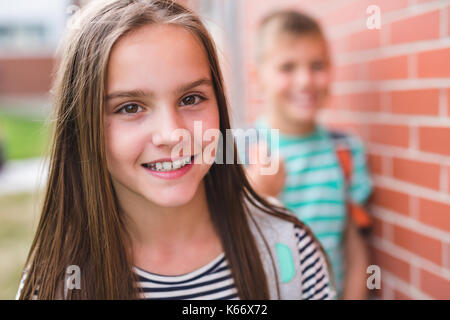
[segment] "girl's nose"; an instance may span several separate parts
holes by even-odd
[[[175,108],[171,107],[160,107],[157,117],[153,118],[152,125],[154,129],[152,132],[152,143],[156,146],[162,146],[166,145],[171,147],[177,144],[180,140],[179,136],[176,135],[177,130],[183,129],[183,123],[181,118],[179,114]]]

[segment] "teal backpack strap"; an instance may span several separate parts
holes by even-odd
[[[290,222],[286,221],[263,212],[247,202],[253,219],[249,219],[250,227],[256,241],[267,278],[271,299],[294,299],[292,300],[302,299],[301,273],[300,270],[300,259],[296,241],[294,225]],[[277,282],[280,290],[280,295],[277,294]],[[267,245],[264,243],[263,236],[266,241]]]

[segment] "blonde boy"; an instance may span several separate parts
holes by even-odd
[[[331,72],[329,52],[324,35],[318,23],[310,17],[295,11],[281,11],[272,14],[265,18],[260,25],[257,38],[257,73],[265,108],[262,116],[256,121],[255,126],[261,129],[280,129],[279,152],[281,158],[280,169],[276,175],[261,175],[258,165],[247,165],[248,174],[255,188],[261,193],[277,197],[303,221],[309,225],[328,253],[333,267],[339,297],[343,299],[367,299],[366,270],[369,264],[368,252],[366,241],[356,220],[352,218],[347,207],[349,203],[362,206],[371,194],[372,185],[366,166],[363,145],[356,137],[327,130],[316,122],[317,112],[325,103],[328,96],[331,79]],[[351,159],[351,171],[348,179],[345,178],[343,166],[338,155],[338,149],[346,147]],[[305,275],[305,284],[310,279]]]

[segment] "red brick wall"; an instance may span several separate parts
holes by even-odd
[[[12,96],[35,95],[45,95],[50,88],[54,61],[53,57],[0,57],[0,95]]]
[[[335,80],[332,99],[322,116],[323,121],[333,126],[352,128],[358,132],[367,145],[369,160],[375,183],[375,192],[371,209],[375,220],[375,230],[372,244],[374,263],[380,266],[382,271],[382,298],[391,299],[450,298],[450,72],[450,3],[445,1],[383,0],[318,0],[314,1],[288,0],[241,0],[242,32],[245,60],[247,120],[252,120],[260,113],[261,103],[251,70],[254,30],[260,18],[274,8],[291,7],[302,9],[319,18],[327,33],[333,53]],[[380,30],[369,30],[366,26],[366,8],[370,5],[379,5],[382,24]]]

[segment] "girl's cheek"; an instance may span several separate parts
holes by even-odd
[[[206,111],[191,121],[192,125],[189,129],[191,136],[191,143],[193,143],[192,147],[195,145],[203,148],[211,143],[210,137],[213,132],[220,130],[220,122],[218,108],[217,104],[211,104]],[[195,130],[194,121],[201,121],[201,137]]]
[[[126,159],[130,159],[137,156],[141,142],[142,137],[135,126],[134,127],[129,124],[123,123],[119,121],[110,121],[107,126],[107,133],[106,142],[107,154],[109,154],[109,158],[115,162],[119,162]]]

